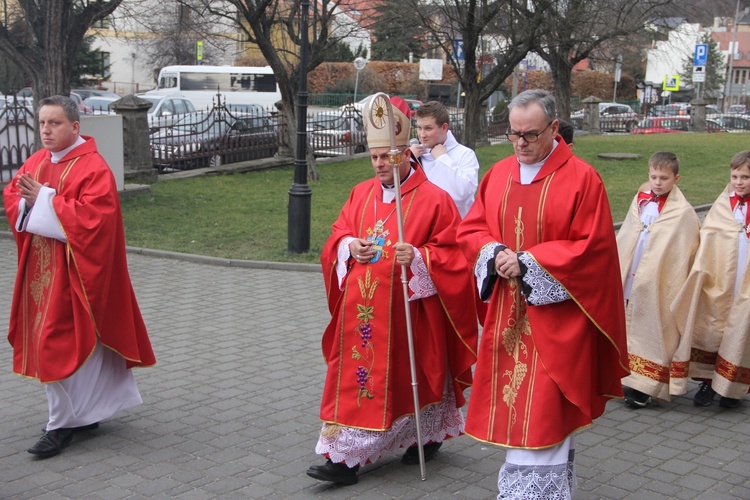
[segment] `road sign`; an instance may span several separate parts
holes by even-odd
[[[203,59],[203,41],[197,41],[196,44],[196,60],[198,61],[202,61]]]
[[[672,75],[670,76],[665,76],[663,84],[663,90],[668,91],[679,91],[680,85],[680,75]]]
[[[694,61],[694,66],[707,66],[708,48],[708,44],[696,44],[695,48]]]
[[[706,80],[706,66],[694,66],[692,75],[692,79],[693,83],[704,83]]]
[[[462,39],[458,39],[454,40],[454,52],[456,60],[463,60],[465,59],[464,54],[464,45]]]

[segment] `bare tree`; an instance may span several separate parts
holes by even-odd
[[[69,95],[72,74],[78,52],[85,35],[90,26],[109,15],[120,5],[123,0],[0,0],[0,51],[19,67],[30,80],[35,101],[51,95]]]
[[[470,147],[474,147],[479,139],[481,108],[482,103],[512,74],[515,68],[531,49],[547,8],[556,2],[549,0],[444,0],[440,1],[406,0],[420,16],[422,24],[428,35],[426,42],[428,46],[434,46],[447,55],[465,92],[464,127],[462,141]],[[463,61],[456,55],[455,46],[463,46]]]
[[[209,15],[223,20],[226,26],[232,26],[244,35],[247,42],[256,45],[273,71],[279,85],[282,98],[281,112],[287,124],[295,124],[297,116],[296,102],[299,85],[301,36],[299,19],[301,0],[189,0],[189,5],[199,15]],[[344,31],[333,33],[332,26],[347,26],[347,23],[334,23],[336,16],[346,15],[350,8],[341,0],[319,0],[311,2],[309,29],[308,56],[304,70],[308,73],[324,61],[326,52],[332,49],[338,42],[352,33]],[[293,151],[296,147],[296,128],[291,126],[285,129],[286,142]],[[368,14],[359,11],[363,17]],[[187,0],[178,0],[183,4]]]
[[[203,42],[203,64],[231,64],[235,59],[235,46],[238,39],[236,25],[226,26],[222,19],[211,16],[202,15],[202,0],[162,0],[157,2],[141,0],[125,0],[113,18],[111,27],[117,32],[126,33],[132,44],[133,52],[137,53],[143,67],[147,67],[156,75],[159,69],[165,66],[178,64],[187,65],[196,64],[196,45],[198,41]]]
[[[540,36],[535,39],[534,49],[549,65],[555,85],[555,94],[558,106],[558,114],[565,119],[570,118],[570,88],[572,69],[578,63],[590,57],[596,50],[606,46],[614,51],[616,44],[624,44],[627,39],[639,31],[665,7],[671,4],[674,0],[567,0],[556,3],[545,12],[544,21]]]

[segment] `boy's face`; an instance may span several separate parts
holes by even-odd
[[[679,175],[675,175],[671,169],[658,169],[653,167],[649,167],[649,182],[651,190],[653,193],[659,196],[665,195],[670,192],[679,179]]]
[[[437,125],[435,118],[433,116],[417,117],[417,123],[418,139],[423,146],[427,148],[433,148],[438,144],[444,144],[447,139],[447,133],[449,126],[448,122],[441,126]]]
[[[744,196],[750,194],[750,164],[745,164],[736,169],[731,170],[731,184],[735,192],[740,196]]]

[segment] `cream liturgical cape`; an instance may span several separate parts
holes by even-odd
[[[623,379],[623,384],[662,400],[670,401],[670,394],[684,394],[687,389],[688,361],[691,346],[681,347],[680,336],[669,306],[687,279],[698,246],[700,223],[696,212],[676,185],[670,192],[658,217],[648,227],[649,237],[634,276],[629,300],[626,306],[626,321],[630,374]],[[638,207],[637,193],[616,238],[623,286],[627,280],[643,226]]]
[[[701,242],[688,279],[671,306],[683,342],[689,342],[691,346],[689,377],[711,380],[712,388],[723,397],[742,399],[747,393],[750,386],[750,273],[745,272],[736,295],[734,294],[738,264],[738,238],[744,231],[743,225],[737,222],[732,211],[729,198],[732,188],[728,185],[708,213],[700,232]]]

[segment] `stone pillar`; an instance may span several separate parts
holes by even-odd
[[[158,178],[158,172],[152,165],[147,112],[151,106],[151,102],[133,95],[128,95],[110,105],[115,112],[122,117],[124,160],[124,174],[125,180],[148,182],[155,182]]]
[[[583,123],[582,129],[587,132],[593,134],[600,134],[599,116],[599,103],[604,101],[594,96],[590,96],[582,101],[585,105]]]
[[[696,132],[707,132],[706,117],[706,101],[701,98],[696,98],[691,101],[691,118],[692,130]]]

